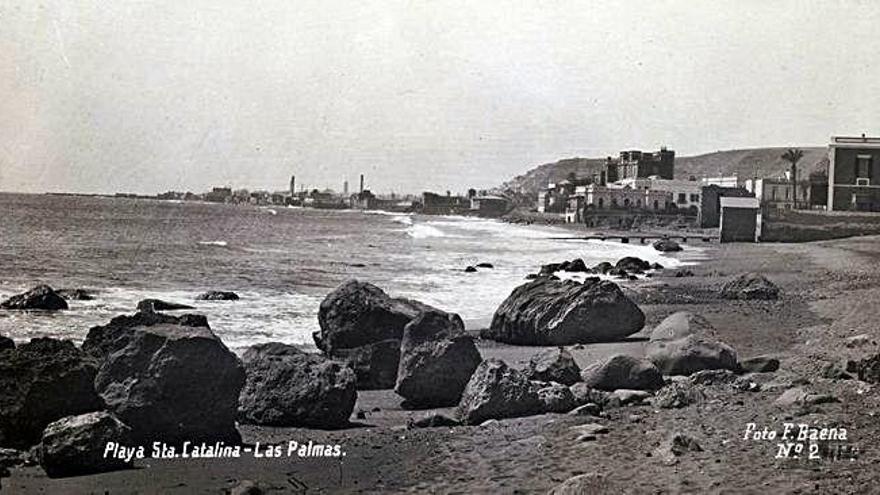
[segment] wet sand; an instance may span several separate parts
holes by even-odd
[[[362,391],[355,409],[366,412],[358,427],[335,431],[241,426],[245,442],[285,443],[291,441],[341,444],[346,455],[338,459],[261,459],[143,460],[135,470],[56,480],[47,479],[39,467],[19,468],[2,481],[4,493],[219,493],[243,480],[255,480],[269,493],[384,493],[407,492],[450,493],[543,493],[573,475],[595,472],[606,476],[606,491],[620,493],[868,493],[876,490],[880,424],[874,415],[880,403],[877,391],[869,384],[820,378],[824,364],[878,353],[876,344],[850,349],[843,344],[848,336],[866,333],[880,342],[880,237],[866,237],[806,244],[716,245],[707,252],[711,259],[692,269],[694,277],[674,278],[670,273],[630,284],[626,290],[647,314],[647,329],[625,342],[568,347],[581,367],[616,352],[644,353],[643,336],[665,316],[683,309],[701,314],[717,327],[719,337],[737,350],[740,358],[770,354],[782,360],[780,371],[753,377],[764,385],[759,392],[735,392],[722,387],[712,388],[706,401],[681,409],[656,409],[649,405],[609,409],[599,421],[611,430],[592,442],[581,442],[569,427],[598,419],[554,414],[502,420],[483,426],[406,429],[407,420],[436,412],[451,414],[451,409],[413,412],[400,409],[400,399],[391,391]],[[850,433],[849,444],[859,450],[855,460],[775,459],[776,443],[743,440],[747,422],[778,429],[784,421],[846,426]],[[729,277],[747,271],[760,271],[782,288],[780,301],[728,301],[717,298],[718,290]],[[841,402],[817,406],[808,411],[780,408],[772,403],[792,382],[803,383],[815,391],[835,395]],[[687,453],[674,466],[663,463],[651,452],[673,430],[697,437],[704,451]],[[483,357],[498,357],[520,368],[540,349],[479,342]]]

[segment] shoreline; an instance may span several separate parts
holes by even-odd
[[[857,392],[860,383],[822,379],[820,364],[867,353],[841,345],[842,340],[862,330],[880,338],[876,317],[866,311],[880,306],[880,272],[870,263],[880,259],[877,237],[794,245],[722,245],[710,260],[694,268],[694,278],[656,277],[644,290],[632,292],[649,320],[642,335],[667,314],[684,309],[701,313],[716,326],[720,337],[744,357],[767,353],[781,358],[781,371],[762,377],[763,387],[759,392],[722,395],[698,406],[669,410],[637,405],[613,410],[602,420],[612,431],[593,443],[576,442],[567,429],[585,421],[568,415],[548,414],[496,421],[490,426],[464,426],[448,428],[406,429],[407,420],[448,409],[410,411],[402,409],[393,391],[360,391],[355,409],[365,411],[364,426],[334,431],[244,426],[240,427],[246,442],[286,442],[290,439],[341,444],[347,453],[344,462],[326,459],[261,461],[256,459],[191,460],[186,462],[154,459],[147,468],[56,480],[47,479],[37,467],[17,469],[2,483],[16,489],[80,492],[100,488],[116,493],[150,488],[183,493],[196,486],[206,490],[229,489],[240,480],[256,480],[265,487],[288,488],[291,475],[311,488],[336,493],[440,491],[488,492],[506,491],[545,492],[563,480],[578,473],[600,471],[610,482],[638,493],[660,490],[708,492],[732,483],[744,490],[792,491],[797,489],[832,491],[845,479],[855,491],[872,486],[870,466],[879,459],[869,445],[880,433],[880,424],[852,412],[876,406],[876,395]],[[833,393],[841,402],[826,404],[792,420],[844,424],[852,431],[853,442],[863,447],[863,455],[853,461],[820,468],[823,476],[816,480],[810,463],[774,460],[774,445],[740,441],[743,429],[752,421],[772,425],[787,412],[774,405],[775,398],[791,384],[805,379],[815,390]],[[737,272],[760,270],[782,287],[783,299],[776,302],[722,301],[712,297],[721,283]],[[704,449],[671,467],[646,456],[666,431],[682,429],[698,436]],[[635,339],[623,343],[568,346],[579,365],[616,352],[636,353],[645,343]],[[480,342],[479,348],[484,357],[499,357],[518,368],[541,348]]]

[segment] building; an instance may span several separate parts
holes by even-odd
[[[864,134],[860,137],[833,136],[829,145],[829,161],[827,211],[880,211],[880,137],[866,137]]]
[[[485,217],[500,217],[510,210],[509,202],[506,198],[498,196],[482,195],[484,196],[475,196],[470,199],[470,207],[471,211],[476,213],[480,216]]]
[[[702,228],[716,228],[720,226],[721,210],[721,199],[725,197],[753,197],[752,193],[743,187],[727,187],[711,184],[702,187],[701,196],[701,205],[699,209],[699,226]]]
[[[663,179],[672,180],[674,177],[674,164],[675,152],[664,147],[657,152],[643,152],[639,150],[621,151],[616,166],[616,180],[643,178],[647,178],[653,176]],[[609,176],[607,181],[612,182],[612,178]]]
[[[721,197],[720,202],[720,242],[756,242],[760,239],[761,221],[761,215],[760,204],[757,198],[745,197]]]
[[[233,192],[231,188],[227,187],[214,187],[211,192],[205,193],[205,200],[210,202],[223,203],[227,203],[232,201],[233,197]]]
[[[701,205],[702,183],[697,181],[668,179],[663,179],[653,176],[648,178],[634,179],[623,179],[617,182],[623,186],[627,186],[634,189],[647,189],[669,193],[672,199],[671,204],[666,207],[682,210],[688,210],[695,215],[698,215]]]
[[[468,198],[460,196],[454,196],[448,193],[445,196],[429,192],[422,193],[421,212],[425,214],[461,214],[469,211],[471,206]]]
[[[587,180],[563,180],[556,183],[549,183],[547,188],[538,193],[537,211],[541,213],[560,213],[564,212],[567,204],[568,198],[575,193],[575,189],[580,185],[586,184]]]
[[[595,224],[595,217],[628,213],[641,213],[662,214],[667,212],[672,203],[672,196],[667,192],[643,188],[633,188],[629,186],[590,184],[576,188],[575,194],[568,198],[566,212],[566,223],[576,223]]]

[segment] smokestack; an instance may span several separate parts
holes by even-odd
[[[360,174],[360,193],[363,193],[364,191],[364,175],[362,174]]]
[[[296,182],[295,175],[292,175],[290,179],[290,190],[291,196],[295,196],[296,192],[295,188]]]

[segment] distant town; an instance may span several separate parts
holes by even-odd
[[[798,174],[798,163],[805,154],[798,148],[788,149],[779,157],[790,164],[790,169],[777,176],[754,176],[745,178],[734,175],[711,177],[677,177],[675,151],[662,146],[658,151],[626,150],[605,159],[601,166],[585,176],[572,172],[563,180],[549,183],[537,192],[502,188],[489,191],[470,189],[464,194],[424,192],[420,194],[376,194],[365,187],[365,177],[361,174],[357,191],[350,193],[348,181],[344,181],[342,192],[298,186],[296,176],[291,176],[287,189],[273,192],[217,187],[203,193],[169,191],[153,196],[116,193],[115,197],[132,197],[166,200],[332,209],[379,210],[404,213],[472,215],[497,219],[516,211],[515,219],[553,223],[579,224],[589,228],[628,230],[645,228],[718,229],[721,241],[802,240],[803,236],[820,238],[838,235],[823,231],[822,225],[834,222],[833,215],[804,217],[797,214],[880,212],[880,138],[863,136],[834,136],[829,144],[827,166],[807,174]],[[773,222],[785,225],[786,232],[782,235],[773,232]]]

